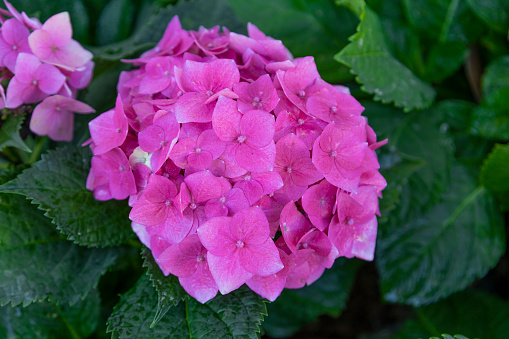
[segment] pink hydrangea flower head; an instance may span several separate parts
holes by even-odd
[[[329,84],[321,79],[312,57],[294,59],[281,42],[268,37],[254,25],[248,24],[248,37],[217,27],[190,32],[182,29],[178,17],[173,17],[158,45],[137,59],[127,61],[135,68],[121,74],[117,88],[119,93],[115,109],[104,113],[90,124],[92,139],[90,146],[95,154],[87,185],[101,201],[128,194],[133,229],[152,252],[163,273],[176,275],[186,291],[200,302],[205,303],[219,293],[226,294],[245,284],[264,298],[274,301],[284,288],[300,288],[314,282],[341,256],[371,259],[376,235],[376,217],[379,213],[378,198],[387,184],[379,172],[380,167],[375,150],[387,141],[379,141],[361,113],[365,110],[351,95],[347,87]],[[110,154],[119,152],[129,159],[129,171],[134,178],[134,189],[115,193],[110,184],[115,173]],[[67,79],[56,94],[72,96],[87,80],[85,66],[76,71],[62,70]],[[119,156],[117,165],[126,161]]]
[[[83,66],[93,58],[92,54],[86,50],[76,41],[72,39],[72,28],[68,11],[51,16],[40,28],[31,33],[28,39],[31,50],[41,61],[71,70],[75,70]]]
[[[211,272],[222,294],[226,294],[239,287],[254,275],[265,276],[277,273],[284,268],[277,249],[269,234],[269,227],[267,219],[260,208],[252,207],[237,213],[232,217],[217,217],[210,219],[198,229],[198,234],[202,243],[209,252],[207,258]]]
[[[24,103],[34,103],[40,101],[49,95],[57,93],[64,83],[65,77],[57,68],[51,65],[41,63],[37,57],[31,54],[25,53],[20,53],[16,62],[15,75],[11,80],[7,88],[6,107],[11,108],[15,108]]]
[[[36,106],[31,117],[30,126],[31,131],[39,135],[48,135],[52,140],[59,141],[71,141],[73,136],[74,117],[74,113],[91,113],[96,111],[93,108],[86,104],[71,98],[58,95],[54,95],[46,98],[40,104]]]

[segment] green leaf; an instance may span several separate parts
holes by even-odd
[[[96,290],[92,290],[86,298],[72,306],[68,305],[58,305],[54,303],[42,303],[32,304],[26,307],[11,307],[7,306],[0,308],[0,337],[5,338],[60,338],[64,337],[73,338],[82,338],[90,336],[94,331],[98,325],[100,313],[100,301],[99,294]]]
[[[165,276],[158,265],[155,261],[150,249],[143,247],[142,254],[144,261],[143,266],[147,268],[147,272],[154,287],[157,290],[158,294],[157,310],[153,321],[151,327],[155,326],[168,311],[172,307],[177,305],[181,301],[185,299],[188,295],[180,285],[178,277],[171,275]]]
[[[259,296],[244,286],[237,290],[223,296],[219,295],[205,304],[201,304],[190,297],[170,309],[152,329],[150,325],[156,313],[155,308],[158,296],[150,281],[148,275],[143,275],[137,283],[135,287],[122,296],[121,300],[115,307],[113,313],[108,321],[108,332],[112,332],[112,338],[176,338],[256,338],[259,331],[259,326],[266,312],[265,303]]]
[[[344,308],[350,292],[356,272],[359,267],[360,261],[342,258],[337,260],[331,269],[327,269],[319,279],[309,286],[299,289],[284,289],[281,295],[272,303],[268,304],[267,308],[269,315],[262,325],[263,329],[272,337],[287,337],[293,334],[306,324],[315,321],[320,315],[325,314],[337,317]]]
[[[497,144],[484,163],[481,169],[481,182],[489,191],[498,192],[509,191],[509,145],[503,145]]]
[[[343,66],[339,66],[333,59],[334,54],[348,44],[348,37],[354,33],[358,22],[357,18],[345,8],[336,6],[328,0],[309,1],[301,0],[284,0],[274,1],[268,0],[238,1],[230,0],[229,3],[235,13],[245,22],[251,22],[268,35],[282,41],[283,43],[295,57],[314,56],[319,72],[326,81],[333,83],[337,83],[353,79],[347,68]],[[266,13],[271,13],[270,17]],[[275,16],[279,20],[274,20]]]
[[[48,300],[58,303],[67,303],[74,304],[86,297],[90,290],[96,287],[100,276],[116,261],[117,253],[115,249],[88,249],[79,247],[63,239],[55,230],[49,219],[46,217],[23,197],[10,194],[0,194],[0,304],[4,305],[8,303],[15,306],[21,303],[25,306],[33,302]]]
[[[491,93],[501,89],[509,87],[509,56],[504,56],[495,60],[489,64],[485,71],[483,75],[482,82],[482,87],[483,95],[487,97]]]
[[[353,73],[357,75],[357,79],[362,85],[363,90],[374,95],[374,99],[387,103],[393,102],[397,106],[403,108],[407,111],[427,107],[433,102],[435,95],[435,90],[428,84],[419,79],[407,68],[403,64],[393,57],[389,51],[378,16],[366,4],[360,18],[361,22],[357,28],[357,33],[350,38],[351,43],[334,56],[336,60],[350,67]],[[338,4],[346,4],[353,3],[358,8],[360,2],[345,1],[337,0]]]
[[[448,334],[442,334],[442,337],[432,337],[429,339],[470,339],[462,335],[457,334],[453,336],[452,336]]]
[[[471,9],[473,13],[479,17],[484,23],[492,29],[507,36],[507,34],[509,27],[508,12],[509,14],[509,2],[506,0],[485,0],[481,1],[475,0],[467,0],[466,2]]]
[[[474,108],[473,113],[470,130],[471,135],[480,136],[485,138],[498,140],[509,141],[509,116],[507,113],[507,107],[509,107],[509,87],[490,92],[487,97],[486,95],[481,105]]]
[[[456,165],[451,172],[452,180],[448,191],[442,195],[441,202],[427,212],[408,220],[403,224],[392,222],[380,229],[380,236],[377,245],[377,265],[380,271],[382,290],[386,301],[411,304],[416,306],[436,301],[464,288],[483,275],[497,263],[505,248],[505,234],[502,217],[495,207],[491,195],[481,186],[476,188],[476,182],[463,166]],[[417,193],[427,195],[428,191],[421,191]]]
[[[110,0],[103,9],[98,19],[96,34],[96,41],[98,45],[103,45],[126,39],[129,35],[134,20],[135,10],[135,6],[132,0]]]
[[[9,147],[9,146],[17,148],[27,152],[31,152],[22,139],[19,134],[19,130],[20,130],[25,117],[26,116],[19,114],[21,115],[7,115],[1,125],[0,132],[0,153],[5,147]]]
[[[509,302],[489,294],[471,290],[468,290],[463,292],[455,294],[448,298],[434,304],[419,308],[415,310],[416,317],[407,321],[399,332],[394,337],[394,339],[419,338],[427,338],[431,336],[438,336],[443,333],[462,333],[462,336],[458,335],[454,337],[459,339],[464,337],[475,338],[505,339],[509,337]]]
[[[112,246],[124,243],[133,237],[128,216],[130,208],[126,202],[111,200],[102,202],[94,199],[93,193],[87,190],[85,185],[90,167],[91,152],[88,148],[74,147],[64,147],[51,152],[43,156],[41,160],[34,164],[15,179],[0,186],[0,191],[21,194],[26,196],[39,206],[56,224],[58,229],[70,239],[81,245],[96,247]]]

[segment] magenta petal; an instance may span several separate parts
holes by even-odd
[[[156,151],[161,148],[164,138],[165,133],[163,128],[156,125],[150,125],[139,133],[138,136],[139,145],[145,152],[152,153]]]
[[[187,158],[189,165],[198,170],[205,170],[209,168],[212,162],[213,158],[211,153],[207,152],[203,152],[199,153],[193,153],[189,154],[188,159]]]
[[[221,185],[218,179],[209,171],[199,171],[201,172],[194,173],[186,177],[184,180],[187,186],[191,192],[195,203],[208,201],[209,199],[218,198],[221,196]]]
[[[212,122],[213,128],[218,138],[223,141],[231,141],[237,138],[239,134],[239,125],[242,117],[241,113],[237,110],[237,106],[235,101],[229,98],[222,96],[220,96],[215,107],[212,117]]]
[[[272,140],[268,145],[262,148],[254,148],[249,146],[245,144],[240,144],[235,153],[235,158],[238,165],[247,170],[253,172],[263,172],[272,171],[274,166],[275,157],[276,149],[275,145]]]
[[[268,238],[264,243],[252,246],[249,244],[242,248],[238,251],[243,268],[250,272],[260,276],[266,276],[277,273],[282,270],[284,266],[280,259],[279,252],[272,239]]]
[[[42,64],[38,69],[35,75],[38,81],[38,85],[40,89],[44,92],[48,94],[53,94],[57,92],[63,85],[66,78],[57,68],[51,65]]]
[[[237,240],[243,241],[242,242],[251,246],[257,246],[265,242],[269,237],[270,230],[268,222],[262,210],[258,207],[253,207],[236,213],[233,217],[229,225],[232,238],[234,238],[238,247]]]
[[[334,198],[338,189],[326,180],[324,180],[317,185],[312,186],[302,195],[302,206],[313,225],[322,231],[329,225],[336,199]]]
[[[237,248],[234,240],[230,232],[230,227],[231,217],[215,217],[208,220],[198,228],[197,233],[202,243],[207,250],[217,256],[223,257],[231,255]]]
[[[272,140],[273,142],[275,120],[273,115],[262,111],[249,111],[243,115],[240,121],[240,135],[245,136],[245,143],[251,147],[260,148],[267,146]],[[259,127],[263,125],[263,129]]]
[[[297,250],[297,245],[300,240],[305,234],[311,230],[311,226],[310,222],[306,219],[304,215],[298,211],[293,201],[287,204],[283,209],[281,213],[280,222],[282,234],[286,244],[291,251],[294,252]]]
[[[253,274],[244,269],[241,264],[239,256],[237,255],[222,257],[217,257],[209,252],[207,255],[207,259],[211,273],[218,286],[219,290],[221,294],[226,294],[238,288],[253,276]]]
[[[179,281],[184,290],[201,303],[205,303],[215,297],[218,291],[218,287],[211,273],[208,265],[204,262],[198,266],[196,271],[191,275],[187,277],[183,278],[179,278]]]
[[[312,162],[310,157],[305,158],[300,158],[294,161],[292,165],[292,171],[291,175],[294,183],[299,186],[307,186],[314,183],[323,178],[323,175],[320,173],[318,171]]]
[[[172,274],[179,277],[186,277],[191,275],[195,272],[197,268],[199,263],[194,256],[187,256],[183,254],[179,247],[180,244],[174,244],[162,252],[158,259],[158,263],[162,266]]]
[[[63,12],[52,16],[46,20],[41,29],[46,31],[51,34],[52,40],[55,46],[62,46],[72,39],[72,28],[70,20],[69,12]]]
[[[212,119],[212,115],[214,108],[214,103],[205,104],[207,97],[208,98],[206,94],[195,92],[190,93],[186,93],[179,98],[175,105],[175,112],[178,123],[199,122],[210,122]]]

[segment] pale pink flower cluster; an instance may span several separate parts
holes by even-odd
[[[1,75],[0,82],[10,78],[6,93],[0,84],[0,109],[4,107],[14,109],[24,104],[41,103],[34,108],[30,123],[30,130],[39,135],[47,135],[55,141],[71,141],[73,136],[74,113],[89,113],[94,112],[93,108],[86,104],[76,100],[77,90],[85,88],[90,82],[94,66],[91,53],[83,48],[78,42],[72,39],[72,28],[68,12],[54,15],[43,24],[36,18],[29,18],[24,12],[20,13],[8,2],[3,0],[8,10],[0,10],[0,71]]]
[[[94,154],[87,186],[99,200],[130,198],[132,227],[142,242],[149,247],[164,273],[175,275],[188,293],[202,303],[212,298],[219,292],[226,294],[246,284],[255,292],[273,302],[284,288],[299,288],[314,281],[341,256],[373,260],[377,227],[378,199],[387,183],[378,171],[379,165],[374,150],[387,141],[377,142],[375,134],[361,115],[363,108],[344,87],[330,85],[321,79],[312,57],[293,59],[281,42],[266,36],[253,25],[248,25],[249,37],[217,28],[190,31],[182,30],[178,17],[174,17],[158,45],[137,59],[128,61],[139,67],[120,75],[116,107],[90,122],[91,148]]]

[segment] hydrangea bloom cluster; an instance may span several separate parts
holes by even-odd
[[[374,150],[387,141],[377,142],[375,134],[362,115],[363,108],[344,87],[330,85],[321,79],[312,57],[293,59],[281,42],[266,36],[252,24],[248,25],[249,37],[216,27],[194,31],[182,30],[178,17],[173,17],[158,45],[137,59],[128,61],[139,67],[120,75],[116,106],[90,122],[92,163],[87,186],[99,200],[130,198],[132,227],[142,242],[149,247],[163,272],[177,276],[184,289],[203,304],[218,293],[226,294],[246,284],[255,292],[273,302],[284,288],[299,288],[312,283],[340,256],[373,260],[377,227],[378,199],[387,183],[378,171],[379,164]]]
[[[92,107],[75,99],[78,90],[86,87],[90,83],[94,66],[91,53],[83,48],[78,42],[72,39],[72,28],[69,15],[66,11],[50,17],[43,25],[38,19],[28,17],[25,12],[20,13],[8,2],[3,0],[8,10],[0,9],[0,71],[2,76],[0,82],[10,78],[6,92],[0,84],[0,108],[16,108],[24,104],[41,103],[35,107],[30,123],[30,130],[39,135],[47,135],[55,141],[69,141],[73,138],[74,113],[90,113],[95,111]]]

